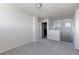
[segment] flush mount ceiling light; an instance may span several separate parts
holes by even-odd
[[[40,9],[42,7],[42,3],[36,3],[35,6],[36,8]]]

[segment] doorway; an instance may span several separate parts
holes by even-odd
[[[47,22],[42,22],[42,38],[47,38]]]

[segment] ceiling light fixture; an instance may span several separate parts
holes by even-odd
[[[35,6],[36,8],[40,9],[42,7],[42,3],[36,3]]]

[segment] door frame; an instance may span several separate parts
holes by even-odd
[[[42,23],[45,22],[47,23],[47,38],[48,36],[48,32],[49,24],[48,26],[49,19],[43,19],[40,24],[41,28],[40,32],[40,36],[42,39]]]

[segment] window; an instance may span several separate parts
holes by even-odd
[[[71,22],[66,22],[65,25],[65,27],[71,27]]]
[[[56,23],[56,27],[60,27],[62,25],[60,23]]]
[[[61,22],[54,22],[54,28],[60,28],[61,26]]]

